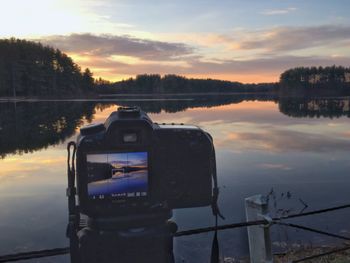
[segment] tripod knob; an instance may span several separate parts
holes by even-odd
[[[177,224],[173,221],[169,220],[167,222],[167,226],[169,230],[172,234],[175,234],[177,232],[178,228]]]

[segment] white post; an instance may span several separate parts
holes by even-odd
[[[247,227],[248,233],[249,244],[250,256],[250,263],[262,263],[273,262],[270,234],[268,225],[265,226],[259,225]],[[265,196],[260,195],[256,195],[245,199],[246,219],[248,221],[263,220],[265,215],[268,216],[268,204]]]

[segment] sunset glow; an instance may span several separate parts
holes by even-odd
[[[349,66],[350,19],[347,13],[350,3],[342,0],[329,2],[309,1],[305,2],[285,1],[222,1],[220,5],[209,1],[148,1],[105,1],[59,0],[10,1],[0,0],[3,8],[0,17],[0,24],[4,25],[0,32],[0,37],[5,38],[13,37],[30,39],[58,48],[72,57],[83,69],[89,67],[95,76],[114,81],[133,77],[138,74],[175,74],[195,78],[207,78],[237,81],[245,83],[274,82],[279,80],[280,73],[289,68],[299,66],[317,66],[338,65]]]

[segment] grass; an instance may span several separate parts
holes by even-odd
[[[302,259],[302,258],[327,252],[331,250],[342,248],[341,246],[337,247],[333,246],[328,246],[316,247],[306,246],[301,248],[295,249],[290,249],[283,253],[274,256],[274,263],[290,263],[294,260]],[[302,262],[309,263],[350,263],[350,249],[345,251],[344,251],[324,256],[308,260]],[[235,258],[227,257],[220,262],[227,263],[250,263],[249,258],[233,259]],[[344,247],[350,245],[350,243],[344,243]]]
[[[301,259],[306,257],[323,253],[333,250],[341,248],[341,247],[322,246],[324,247],[307,247],[296,250],[291,250],[287,251],[284,255],[279,255],[275,256],[275,263],[284,263],[291,262],[294,260]],[[310,263],[350,263],[350,249],[348,250],[339,252],[309,260],[303,261]],[[343,246],[349,245],[348,243]]]

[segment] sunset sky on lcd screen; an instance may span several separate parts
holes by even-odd
[[[241,81],[246,83],[278,81],[279,74],[289,68],[300,66],[350,65],[350,18],[348,14],[350,7],[350,1],[343,0],[327,1],[254,0],[250,1],[215,1],[199,0],[195,1],[117,0],[102,1],[94,0],[34,0],[30,1],[14,0],[0,0],[1,7],[0,16],[0,38],[16,37],[39,41],[60,49],[68,54],[83,68],[88,67],[94,72],[94,76],[114,81],[145,73],[174,74],[198,78],[212,78]]]

